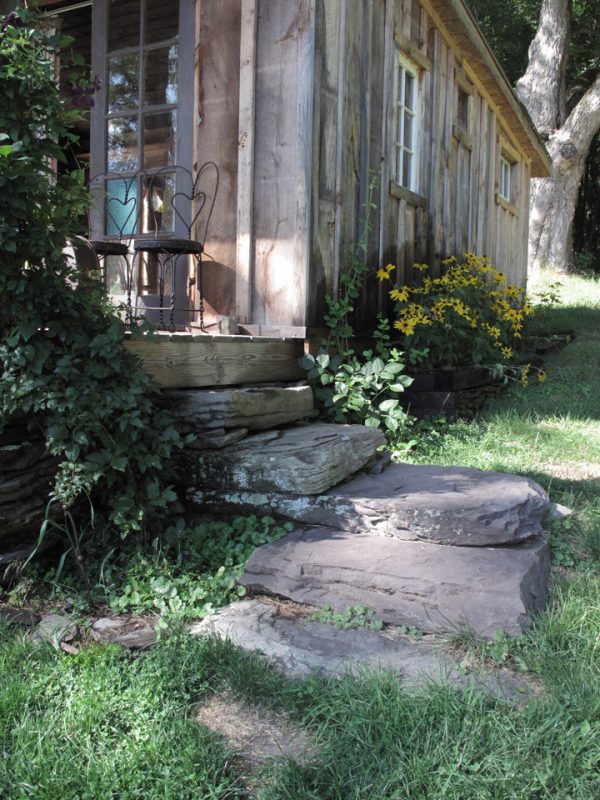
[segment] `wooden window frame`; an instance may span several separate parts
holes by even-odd
[[[176,152],[174,166],[183,166],[191,170],[194,161],[194,100],[196,93],[195,49],[196,31],[196,12],[193,0],[178,0],[178,36],[171,41],[178,46],[177,125]],[[90,161],[90,176],[107,173],[107,121],[112,116],[123,116],[123,114],[109,114],[107,107],[108,85],[108,22],[111,0],[94,0],[92,10],[92,73],[99,76],[103,89],[91,114]],[[104,229],[104,213],[100,207],[91,211],[92,238],[107,238]],[[173,109],[173,103],[138,109],[137,114],[140,121],[144,113],[157,113]],[[143,53],[156,48],[150,44],[145,50],[141,48],[127,48],[119,53],[128,51],[140,53],[140,63],[143,63]],[[141,139],[144,127],[138,123],[137,140],[137,153],[141,153]],[[147,170],[148,174],[155,172],[157,168]],[[143,167],[139,162],[136,172]],[[175,231],[175,235],[179,235],[181,231]],[[166,46],[162,41],[159,46]],[[124,172],[124,177],[130,173]]]
[[[403,53],[399,51],[397,55],[395,67],[394,102],[394,125],[393,148],[394,152],[393,165],[394,184],[418,196],[419,176],[419,156],[418,145],[421,123],[421,79],[419,67]],[[409,74],[414,79],[414,107],[407,106],[404,101],[405,74]],[[404,145],[404,123],[406,112],[413,120],[412,150]],[[407,181],[403,172],[404,154],[409,153],[411,157],[411,169],[410,180]],[[402,86],[402,94],[399,99],[399,90]]]
[[[522,159],[520,154],[504,135],[498,135],[497,191],[495,195],[496,203],[515,216],[520,215],[519,207],[521,196]]]

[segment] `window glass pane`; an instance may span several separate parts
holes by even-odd
[[[145,52],[145,80],[144,101],[145,105],[160,105],[177,103],[177,46],[155,49]]]
[[[398,75],[398,94],[397,101],[399,104],[403,104],[404,100],[405,71],[402,65],[400,65]]]
[[[177,35],[178,31],[179,15],[179,4],[178,0],[146,0],[146,7],[145,44],[151,44],[166,40]]]
[[[134,109],[138,107],[139,81],[139,58],[137,53],[125,54],[108,58],[108,113]]]
[[[140,20],[141,16],[140,0],[111,0],[109,11],[108,40],[108,52],[128,47],[136,47],[139,43]]]
[[[149,169],[175,164],[176,144],[176,111],[155,114],[145,114],[144,119],[143,150],[144,154],[143,167]]]
[[[414,76],[409,73],[405,71],[405,84],[404,103],[407,108],[414,110],[415,108],[415,81]]]
[[[405,111],[404,114],[404,129],[403,144],[406,149],[413,150],[413,139],[414,117],[409,113]]]
[[[402,180],[401,184],[407,188],[412,189],[412,168],[413,158],[412,154],[405,150],[402,157],[403,161]]]
[[[457,120],[466,128],[468,128],[468,103],[469,95],[459,87],[458,89],[457,112]]]
[[[127,274],[128,266],[126,260],[121,257],[109,256],[104,259],[105,279],[105,283],[108,294],[119,295],[123,295],[127,294]]]
[[[138,167],[137,140],[137,117],[122,117],[108,120],[107,129],[107,171],[112,172],[134,172]]]
[[[107,181],[106,186],[105,215],[105,233],[109,236],[130,236],[136,232],[136,223],[138,206],[137,189],[137,181],[134,177],[130,179],[124,178]]]
[[[147,233],[172,232],[174,228],[173,200],[175,192],[175,175],[171,173],[152,177],[144,178],[144,206],[143,231]]]

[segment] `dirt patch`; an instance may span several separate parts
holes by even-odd
[[[301,764],[305,763],[316,754],[314,744],[304,731],[293,723],[286,714],[269,711],[238,699],[227,693],[212,697],[204,704],[198,708],[196,719],[211,730],[223,736],[240,760],[241,781],[247,786],[253,783],[259,768],[266,760],[276,758],[289,758]]]
[[[582,462],[575,461],[573,462],[567,462],[559,464],[544,464],[542,469],[549,474],[560,479],[567,480],[591,480],[600,481],[600,464],[596,463]]]

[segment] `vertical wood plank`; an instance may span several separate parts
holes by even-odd
[[[308,269],[310,254],[311,191],[313,119],[315,0],[288,3],[284,0],[258,0],[256,73],[254,173],[254,281],[252,301],[253,321],[260,324],[304,325],[306,321]]]
[[[238,171],[240,46],[240,0],[223,0],[218,3],[198,3],[199,29],[196,44],[196,68],[199,74],[199,92],[194,123],[196,130],[196,151],[194,155],[200,164],[211,159],[220,167],[220,186],[205,245],[206,257],[203,261],[203,284],[207,317],[214,319],[217,314],[236,316],[236,270]]]
[[[240,75],[239,110],[237,224],[236,259],[236,318],[238,322],[251,322],[251,288],[253,277],[253,262],[254,248],[252,236],[254,161],[256,39],[257,17],[256,0],[241,0]]]

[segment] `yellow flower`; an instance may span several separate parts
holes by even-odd
[[[540,369],[537,374],[537,376],[538,382],[542,383],[546,381],[547,377],[547,373],[542,369]]]
[[[520,380],[521,384],[525,387],[527,387],[529,382],[528,380],[529,372],[529,365],[527,365],[521,369]]]
[[[412,334],[416,328],[416,324],[415,320],[409,318],[407,319],[401,319],[394,322],[394,328],[398,330],[408,336]]]
[[[390,291],[389,295],[391,299],[400,302],[404,302],[408,300],[409,294],[407,287],[400,288],[396,288]]]
[[[385,269],[381,268],[376,271],[376,276],[381,283],[384,280],[389,280],[390,278],[390,272]]]
[[[426,271],[429,269],[429,265],[425,263],[417,263],[413,264],[413,269],[420,271]]]
[[[503,355],[505,359],[509,359],[511,358],[513,354],[513,350],[509,347],[502,347],[501,349]]]

